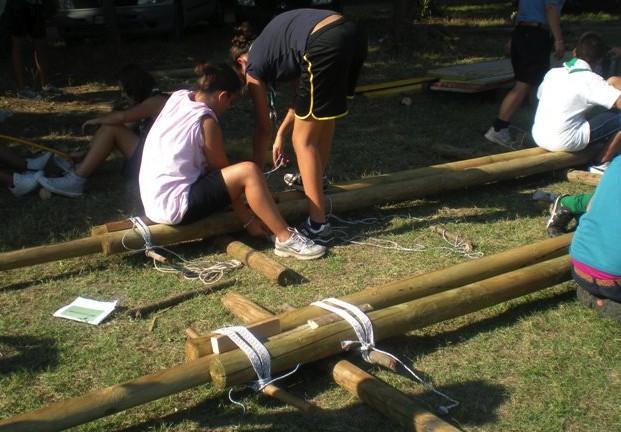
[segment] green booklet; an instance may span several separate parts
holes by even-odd
[[[117,301],[108,302],[104,302],[78,297],[70,304],[61,308],[54,313],[52,316],[64,318],[76,321],[85,322],[90,324],[97,325],[103,321],[116,307]]]

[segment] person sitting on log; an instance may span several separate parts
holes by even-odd
[[[35,190],[39,187],[38,179],[43,175],[43,170],[52,156],[49,152],[44,153],[36,157],[30,158],[23,158],[12,151],[5,147],[0,147],[0,183],[10,191],[13,195],[17,197],[25,195]]]
[[[588,32],[581,36],[573,53],[575,57],[564,63],[562,67],[553,68],[546,74],[537,94],[539,101],[532,129],[532,135],[537,145],[549,151],[564,151],[575,152],[585,148],[592,143],[607,142],[598,162],[603,164],[609,161],[617,152],[621,144],[621,106],[621,77],[610,77],[607,81],[592,70],[604,59],[607,49],[599,34]],[[588,118],[588,113],[595,107],[604,107],[605,111]]]
[[[137,64],[129,64],[122,68],[118,75],[121,92],[124,98],[128,100],[131,107],[123,111],[114,111],[103,116],[86,121],[82,126],[83,133],[93,126],[99,126],[92,139],[87,153],[80,162],[73,167],[69,164],[63,167],[66,172],[63,176],[54,178],[42,176],[38,180],[41,186],[53,193],[69,197],[78,197],[82,195],[88,178],[108,157],[115,149],[119,150],[126,160],[122,170],[123,174],[128,178],[133,179],[137,178],[140,166],[144,141],[151,125],[166,102],[168,95],[160,93],[152,76]]]
[[[256,163],[247,161],[231,165],[225,153],[219,119],[241,93],[242,83],[240,76],[229,65],[204,63],[197,66],[195,70],[199,76],[196,91],[178,90],[171,95],[153,125],[145,141],[139,178],[140,193],[146,216],[152,221],[171,225],[192,223],[216,211],[231,205],[249,233],[257,236],[274,234],[275,250],[276,255],[285,257],[290,256],[305,260],[318,258],[324,255],[326,247],[316,244],[285,223],[269,191],[264,175]],[[242,200],[242,193],[249,204],[249,210]]]
[[[578,299],[585,305],[594,309],[605,316],[621,321],[621,250],[619,246],[621,242],[621,189],[621,156],[616,156],[611,162],[609,167],[603,175],[590,202],[588,211],[581,217],[570,247],[570,253],[572,260],[572,275],[578,285],[577,292]]]

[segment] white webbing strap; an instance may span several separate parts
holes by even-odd
[[[369,362],[368,354],[375,346],[372,322],[364,312],[354,305],[335,298],[325,298],[327,299],[311,303],[313,305],[329,311],[336,314],[348,322],[355,331],[358,341],[350,341],[352,340],[341,341],[341,348],[348,351],[354,344],[359,344],[361,353],[364,360]]]
[[[214,333],[225,335],[241,349],[248,358],[258,378],[258,380],[250,384],[250,387],[257,391],[259,391],[272,381],[271,374],[271,358],[269,353],[265,347],[246,327],[240,326],[232,326],[215,330]]]
[[[133,227],[143,239],[145,243],[144,249],[149,250],[153,249],[151,234],[150,230],[147,224],[139,217],[130,217],[129,220],[133,223]]]

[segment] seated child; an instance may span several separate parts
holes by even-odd
[[[621,78],[613,77],[606,80],[591,70],[600,63],[607,51],[602,39],[596,33],[588,32],[581,36],[574,51],[575,58],[564,63],[562,67],[553,68],[546,74],[537,94],[539,101],[531,134],[538,146],[550,151],[580,151],[590,144],[602,140],[608,140],[599,162],[606,162],[614,155],[621,144],[621,113],[610,109],[621,108]],[[597,105],[608,110],[587,119],[589,111]]]
[[[129,178],[137,178],[141,160],[143,144],[150,127],[164,105],[169,96],[159,93],[155,87],[155,82],[152,76],[137,65],[131,64],[124,67],[119,74],[120,87],[123,94],[129,101],[132,107],[125,111],[115,111],[100,117],[86,121],[82,126],[83,133],[91,126],[99,126],[91,142],[89,150],[85,157],[73,169],[69,169],[64,176],[53,178],[43,176],[39,178],[39,184],[51,192],[69,197],[79,197],[83,192],[87,179],[107,158],[115,149],[119,150],[126,160],[122,173]]]
[[[621,219],[619,215],[621,211],[621,156],[617,156],[611,162],[609,167],[604,174],[590,202],[588,211],[582,216],[573,238],[570,248],[573,267],[572,271],[574,280],[578,283],[578,299],[587,306],[593,308],[605,316],[621,321],[621,247]]]
[[[324,255],[326,247],[316,244],[286,224],[272,198],[263,174],[256,163],[244,162],[231,165],[225,153],[219,119],[241,93],[242,83],[238,74],[227,64],[200,64],[195,68],[199,78],[196,91],[180,90],[172,94],[154,123],[145,141],[139,178],[140,193],[146,216],[153,221],[170,225],[191,223],[230,205],[251,235],[265,235],[274,234],[276,255],[285,257],[290,256],[305,260],[318,258]],[[250,209],[241,200],[244,193]]]

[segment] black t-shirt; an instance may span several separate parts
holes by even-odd
[[[274,85],[276,81],[290,81],[300,76],[300,69],[308,38],[315,25],[327,17],[337,13],[333,11],[313,9],[298,9],[286,12],[275,17],[264,29],[253,43],[248,54],[248,62],[246,73],[256,79],[260,80],[269,85]]]

